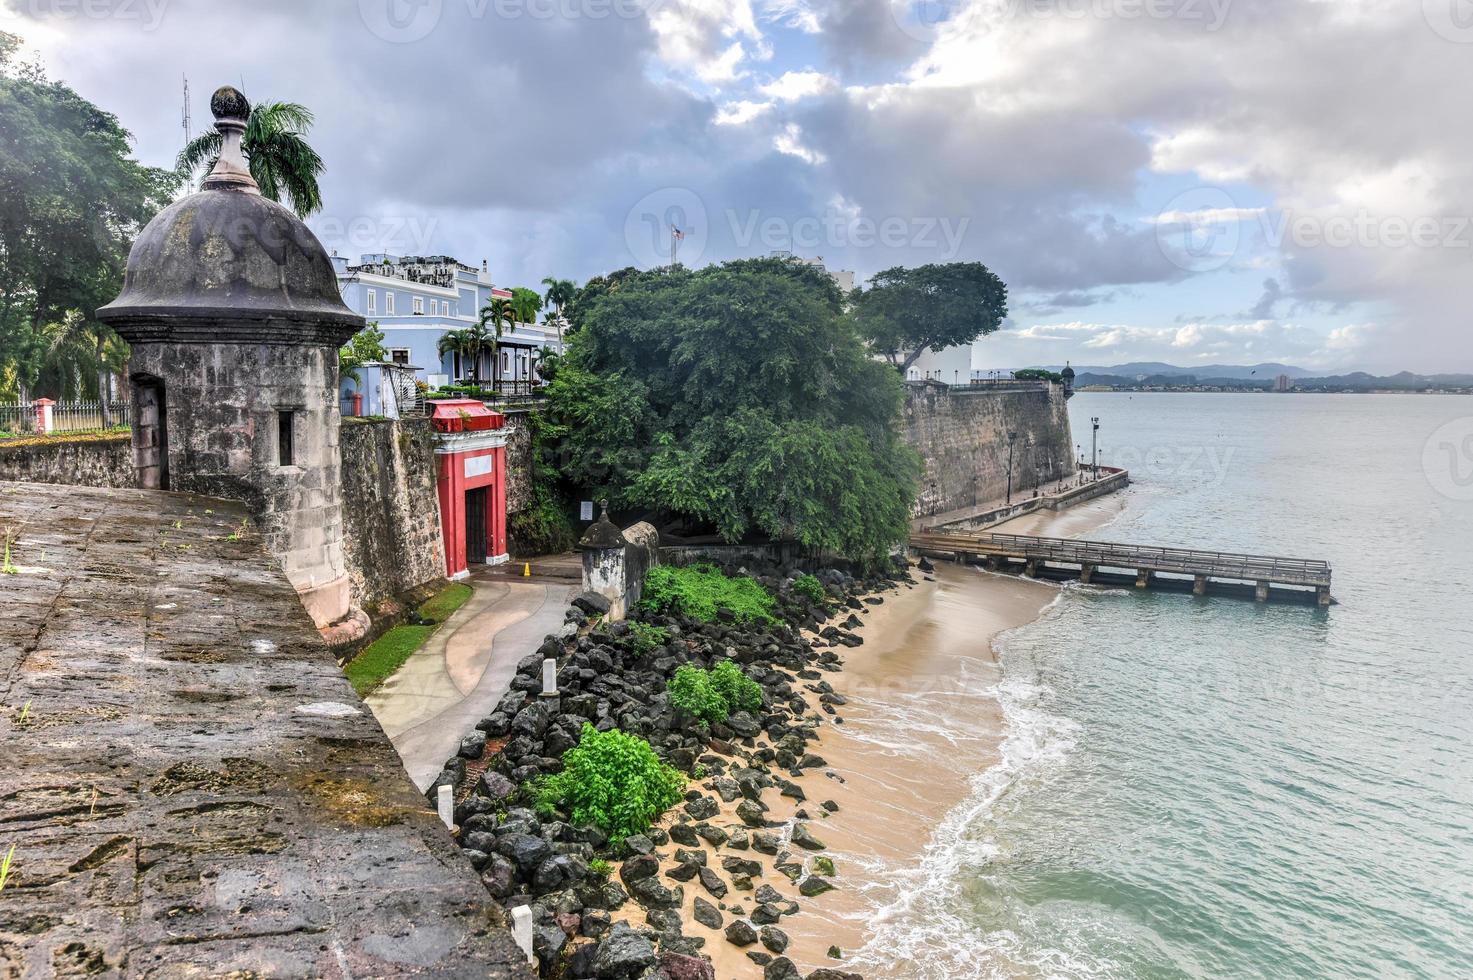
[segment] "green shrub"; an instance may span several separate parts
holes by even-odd
[[[559,554],[571,550],[577,540],[573,524],[566,510],[559,505],[551,493],[542,492],[540,488],[533,503],[507,518],[510,550],[519,556],[533,556]]]
[[[724,721],[730,713],[730,707],[708,671],[691,664],[686,664],[679,667],[667,686],[671,701],[677,708],[710,724]]]
[[[749,577],[727,577],[711,565],[697,565],[683,568],[661,565],[650,569],[646,574],[641,605],[648,610],[687,616],[705,622],[716,619],[719,610],[727,610],[740,622],[777,623],[773,610],[776,601],[765,588]]]
[[[722,722],[734,711],[741,710],[752,712],[760,710],[763,702],[763,692],[760,685],[748,677],[734,661],[724,660],[708,671],[691,664],[682,665],[667,685],[672,705],[710,724]]]
[[[763,691],[760,685],[747,676],[736,663],[730,660],[724,660],[717,664],[710,673],[713,684],[725,700],[732,711],[740,710],[750,712],[760,711],[763,703]]]
[[[636,657],[644,657],[669,642],[670,632],[665,628],[649,624],[630,621],[629,625],[633,652]]]
[[[613,867],[611,863],[607,860],[599,858],[595,858],[589,862],[589,869],[591,874],[600,879],[608,879],[612,873]]]
[[[686,781],[677,770],[658,759],[647,741],[614,729],[601,733],[585,722],[579,744],[562,755],[563,770],[540,780],[535,788],[539,805],[567,807],[574,825],[594,825],[616,840],[647,830],[662,812],[680,800]]]
[[[817,577],[811,574],[806,573],[797,577],[791,585],[791,591],[795,594],[808,599],[811,604],[818,605],[823,604],[827,597],[826,591]]]

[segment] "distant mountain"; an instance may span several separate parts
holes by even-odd
[[[1266,391],[1274,389],[1277,376],[1288,371],[1261,373],[1247,377],[1205,373],[1207,369],[1202,374],[1146,373],[1097,373],[1093,368],[1076,369],[1076,385],[1081,388],[1096,387],[1127,389],[1195,388]],[[1473,389],[1473,374],[1420,375],[1406,372],[1388,376],[1375,376],[1361,371],[1344,375],[1324,376],[1301,376],[1293,379],[1292,388],[1299,391],[1416,391],[1431,389]],[[1126,368],[1150,365],[1121,365]]]
[[[1312,376],[1314,372],[1294,366],[1275,363],[1265,363],[1254,365],[1209,365],[1187,368],[1179,367],[1161,362],[1132,362],[1110,366],[1074,366],[1075,373],[1134,378],[1139,375],[1164,377],[1183,376],[1194,376],[1198,378],[1231,379],[1266,379],[1271,381],[1281,373],[1295,379]],[[1065,365],[1048,365],[1048,370],[1061,371]]]

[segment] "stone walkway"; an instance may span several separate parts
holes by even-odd
[[[404,774],[397,756],[334,662],[292,588],[253,531],[239,533],[247,512],[235,503],[179,494],[0,482],[0,530],[17,532],[12,572],[0,576],[0,846],[15,849],[10,881],[0,893],[0,976],[516,977],[533,977],[473,868]]]
[[[461,738],[489,713],[507,690],[519,661],[536,651],[546,635],[560,629],[575,588],[558,582],[516,581],[477,571],[471,581],[476,593],[395,673],[365,700],[390,738],[415,784],[424,790],[440,772],[446,759],[455,754]]]

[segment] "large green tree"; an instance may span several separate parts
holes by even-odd
[[[20,42],[12,35],[0,34],[0,388],[29,390],[54,357],[76,358],[82,350],[91,349],[89,389],[98,375],[116,365],[117,337],[92,318],[96,309],[115,298],[121,287],[127,254],[136,231],[170,200],[179,183],[173,171],[142,166],[131,157],[131,136],[116,119],[61,83],[48,80],[40,66],[15,64],[13,56]]]
[[[312,112],[300,104],[271,102],[252,106],[241,142],[241,149],[247,159],[249,168],[263,195],[274,201],[288,204],[300,217],[305,218],[323,208],[318,180],[326,165],[304,136],[315,120]],[[212,170],[222,148],[222,135],[212,130],[193,139],[179,154],[176,166],[182,175],[192,178]]]
[[[875,352],[885,356],[901,375],[926,351],[971,344],[980,337],[997,330],[1008,313],[1006,285],[982,263],[966,263],[930,264],[914,268],[895,267],[878,273],[871,280],[869,289],[854,291],[854,308],[861,332]]]
[[[514,313],[515,323],[535,323],[537,315],[544,304],[541,294],[529,287],[513,287],[510,302]]]
[[[843,310],[843,297],[827,275],[793,260],[759,259],[731,262],[694,271],[679,267],[620,275],[616,286],[589,300],[550,390],[551,408],[566,433],[566,478],[595,495],[606,496],[617,506],[643,509],[661,518],[682,517],[713,528],[728,542],[754,535],[797,541],[808,548],[876,562],[905,537],[919,469],[918,459],[895,435],[902,390],[894,371],[871,358]]]

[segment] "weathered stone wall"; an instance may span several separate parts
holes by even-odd
[[[10,879],[0,895],[0,977],[472,977],[529,979],[533,976],[476,872],[405,774],[402,762],[321,641],[293,589],[254,531],[236,534],[248,511],[238,503],[174,493],[30,485],[0,497],[0,525],[18,530],[17,574],[0,575],[0,735],[5,749],[0,771],[0,843],[15,850]]]
[[[114,435],[70,438],[49,436],[45,441],[15,440],[0,441],[0,480],[87,486],[101,488],[133,488],[136,484],[130,437],[126,432]]]
[[[1002,500],[1006,496],[1008,475],[1008,431],[1016,432],[1012,465],[1014,495],[1073,474],[1077,470],[1063,387],[1052,384],[1045,389],[956,391],[941,385],[907,385],[902,432],[906,442],[919,452],[926,464],[915,511],[916,516],[929,516]]]
[[[444,579],[446,566],[436,486],[436,463],[432,430],[424,420],[395,421],[348,419],[342,423],[340,439],[345,564],[352,584],[353,604],[373,615],[383,601]]]
[[[508,517],[521,511],[530,503],[532,495],[532,441],[530,411],[525,409],[506,411],[504,429],[506,436],[506,512]]]

